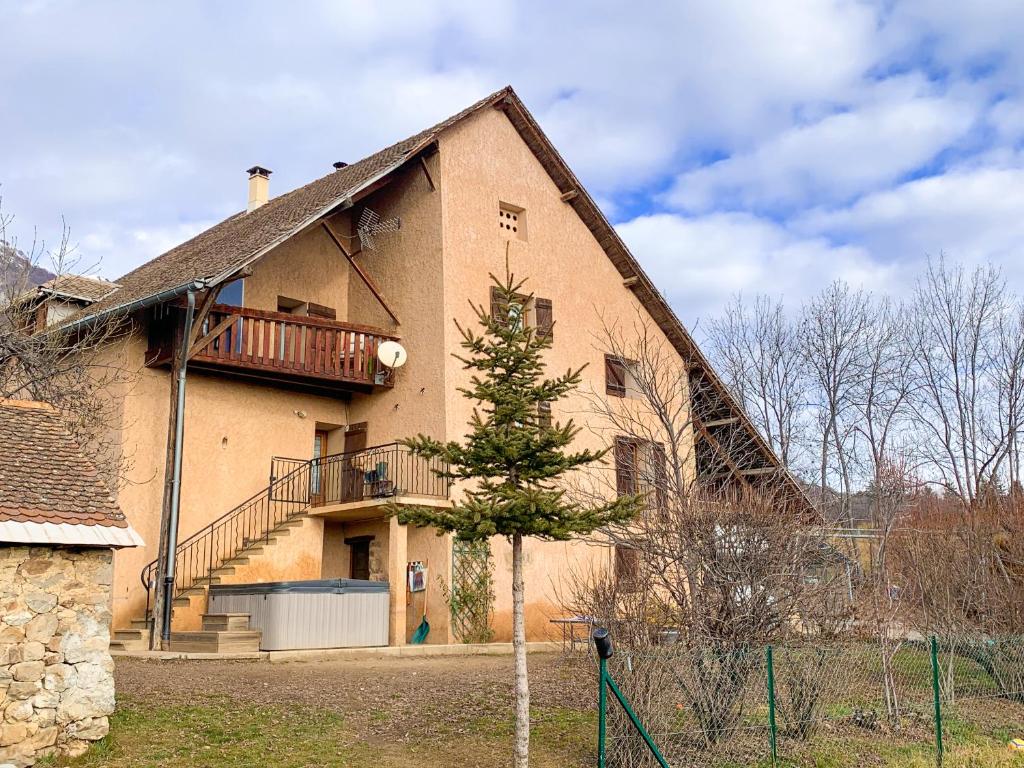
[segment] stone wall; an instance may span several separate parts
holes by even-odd
[[[112,574],[112,551],[107,549],[36,547],[0,545],[0,765],[26,766],[52,751],[73,755],[84,753],[89,743],[108,734],[108,717],[114,710],[113,663],[109,653],[110,597]]]

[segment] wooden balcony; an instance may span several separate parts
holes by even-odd
[[[215,304],[199,333],[189,360],[190,369],[206,370],[329,394],[343,395],[352,391],[368,392],[377,387],[390,387],[392,371],[378,364],[377,351],[380,342],[396,338],[381,329],[317,318]],[[147,355],[147,366],[169,365],[176,353],[174,323],[156,324]]]

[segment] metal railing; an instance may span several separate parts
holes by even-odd
[[[272,532],[283,524],[304,514],[312,507],[370,499],[381,499],[404,495],[441,498],[448,497],[448,482],[436,474],[446,466],[439,460],[428,460],[417,456],[400,444],[393,443],[366,449],[305,460],[276,457],[272,459],[270,480],[267,487],[182,541],[176,548],[175,563],[174,598],[193,588],[207,585],[214,571],[241,555],[244,551],[270,539]],[[154,603],[158,560],[146,564],[141,573],[141,581],[147,593],[146,617]]]
[[[396,442],[362,450],[327,456],[313,464],[310,482],[311,505],[320,506],[372,499],[383,499],[400,495],[448,498],[448,482],[437,474],[446,468],[440,459],[427,460],[416,455]]]

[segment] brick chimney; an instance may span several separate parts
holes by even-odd
[[[269,198],[269,178],[271,171],[260,166],[254,166],[246,171],[249,175],[248,197],[247,212],[251,212],[266,203]]]

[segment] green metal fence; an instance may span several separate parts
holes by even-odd
[[[979,736],[1006,745],[1012,737],[1024,735],[1024,638],[932,638],[927,639],[829,644],[791,643],[757,649],[689,648],[681,644],[660,645],[640,650],[620,649],[601,665],[599,765],[613,768],[774,765],[818,765],[823,753],[838,755],[837,764],[858,764],[842,754],[846,749],[882,760],[900,748],[934,756],[937,765]]]

